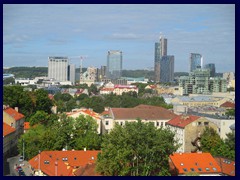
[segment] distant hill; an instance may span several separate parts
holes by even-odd
[[[3,69],[3,73],[6,74],[14,74],[15,76],[15,78],[33,78],[41,76],[47,76],[48,74],[48,67],[11,67],[13,68]],[[122,70],[122,76],[125,77],[132,77],[136,78],[139,77],[144,77],[150,79],[148,80],[153,80],[154,78],[154,71],[150,70]],[[188,73],[186,72],[175,72],[174,75],[174,77],[184,76],[188,76]],[[79,68],[76,68],[76,73],[78,73],[80,72]],[[83,68],[83,72],[85,72],[87,69],[88,68]]]

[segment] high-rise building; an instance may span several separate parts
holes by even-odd
[[[206,69],[209,69],[210,71],[210,77],[215,77],[215,72],[216,72],[215,68],[215,64],[211,63],[207,64],[203,67]]]
[[[202,68],[203,60],[202,55],[197,53],[190,53],[190,59],[189,57],[190,65],[190,72],[192,72],[198,68]]]
[[[76,68],[74,64],[70,64],[69,66],[68,64],[68,80],[71,81],[71,82],[74,86],[76,80],[75,77],[76,72]]]
[[[50,56],[52,57],[48,57],[48,78],[50,79],[54,79],[58,81],[71,81],[72,84],[75,84],[75,69],[76,69],[74,64],[70,64],[69,66],[69,62],[68,57],[56,57]]]
[[[48,57],[48,78],[52,78],[57,80],[60,81],[67,81],[68,79],[68,65],[69,61],[67,57]]]
[[[106,68],[108,67],[104,66],[101,66],[101,68],[97,68],[97,81],[103,81],[101,80],[106,79]]]
[[[164,55],[164,57],[163,55],[160,61],[160,82],[172,82],[174,79],[174,56],[168,56]]]
[[[121,77],[122,71],[122,51],[118,51],[112,50],[113,51],[108,51],[107,60],[107,64],[106,77],[109,79],[117,79]]]
[[[160,36],[160,38],[159,42],[156,42],[155,45],[155,53],[154,66],[155,78],[155,82],[169,82],[173,81],[174,77],[174,56],[168,56],[167,53],[167,39],[162,36]]]

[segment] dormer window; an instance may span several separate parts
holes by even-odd
[[[50,164],[50,162],[48,161],[44,161],[44,164]]]
[[[74,160],[77,160],[76,156],[75,158],[74,156]]]
[[[193,173],[195,170],[194,168],[190,168]]]
[[[202,171],[202,168],[198,168],[199,171]]]
[[[209,171],[211,169],[207,168],[206,167],[206,171]]]
[[[65,157],[61,159],[64,161],[68,161],[68,159],[69,158]]]
[[[187,172],[187,169],[185,168],[183,168],[184,172]]]

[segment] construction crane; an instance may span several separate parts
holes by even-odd
[[[69,58],[71,59],[78,58],[76,59],[80,58],[80,76],[79,83],[80,85],[82,78],[83,80],[82,73],[82,61],[84,60],[89,56],[85,55],[80,55],[82,56],[74,56]]]

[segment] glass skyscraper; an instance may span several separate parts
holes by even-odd
[[[119,79],[121,77],[122,71],[122,51],[110,50],[112,51],[108,51],[107,60],[107,66],[106,77],[109,79]]]
[[[195,53],[190,53],[190,60],[189,58],[190,64],[190,72],[192,72],[198,68],[202,68],[203,59],[201,54]]]
[[[206,64],[204,67],[205,69],[209,69],[210,71],[210,77],[215,77],[215,72],[216,72],[215,68],[215,64],[213,63],[208,63],[210,64]]]
[[[161,35],[159,42],[156,42],[155,45],[155,53],[154,66],[155,78],[155,82],[169,82],[173,81],[174,77],[174,56],[168,56],[167,53],[167,39],[162,36]]]

